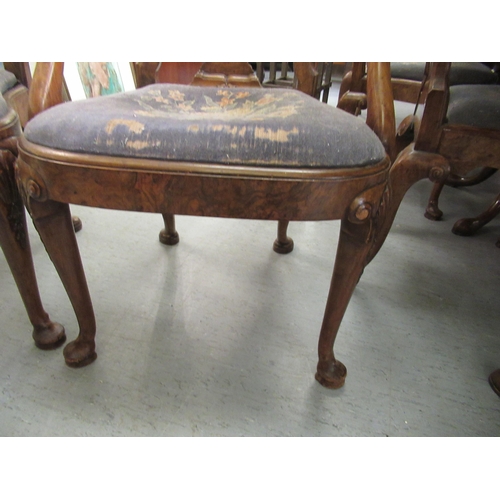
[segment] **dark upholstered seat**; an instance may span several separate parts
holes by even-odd
[[[450,85],[471,84],[492,84],[498,82],[498,76],[488,67],[482,63],[474,62],[453,62],[451,66],[449,77],[449,81]],[[425,62],[391,62],[391,74],[392,78],[397,78],[415,81],[422,81],[424,76]]]
[[[4,98],[0,95],[0,123],[9,111],[9,108]]]
[[[297,90],[249,88],[242,89],[156,84],[135,91],[58,105],[35,117],[25,128],[25,136],[31,143],[71,152],[145,159],[242,165],[338,168],[372,165],[385,159],[385,150],[374,132],[361,120],[331,106],[325,105]]]
[[[448,107],[447,118],[449,123],[458,124],[491,129],[500,129],[500,86],[457,85],[450,88],[450,98]]]
[[[10,112],[10,108],[3,97],[3,94],[12,88],[17,84],[17,80],[14,74],[10,72],[0,68],[0,121]]]
[[[12,73],[4,69],[0,69],[0,93],[3,94],[7,91],[14,87],[18,82],[16,76]]]

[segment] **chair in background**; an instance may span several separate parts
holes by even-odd
[[[280,63],[272,62],[268,63],[256,62],[255,67],[257,76],[263,87],[272,87],[297,88],[298,80],[295,74],[297,65],[300,65],[304,63],[290,63],[284,62]],[[322,62],[308,63],[315,73],[313,86],[307,93],[312,96],[321,101],[327,103],[334,76],[338,73],[340,67],[342,71],[346,63]]]
[[[28,90],[31,80],[31,75],[28,63],[8,62],[3,63],[4,69],[2,73],[0,84],[2,88],[2,94],[4,99],[10,108],[15,111],[19,118],[21,127],[24,127],[28,120]]]
[[[14,102],[18,110],[28,110],[28,95],[26,87],[20,83],[14,74],[8,71],[0,69],[0,223],[0,244],[17,286],[33,328],[33,338],[37,347],[41,349],[51,349],[56,348],[63,344],[66,339],[64,329],[60,324],[52,322],[43,307],[40,296],[34,268],[26,223],[25,209],[16,182],[14,168],[17,152],[17,145],[18,139],[22,132],[19,116],[8,104],[3,95],[7,95],[10,103]],[[21,102],[24,97],[26,102]]]
[[[500,122],[500,85],[449,85],[450,75],[454,63],[430,63],[425,72],[426,100],[421,118],[408,117],[399,125],[394,147],[394,156],[414,141],[416,149],[441,154],[450,163],[451,173],[447,178],[435,183],[424,215],[431,220],[439,220],[443,215],[438,205],[439,196],[445,185],[457,187],[474,185],[488,178],[500,168],[499,157]],[[355,115],[367,107],[363,76],[366,72],[365,63],[354,63],[352,69],[353,77],[339,100],[338,106]],[[500,203],[499,196],[485,212],[478,217],[458,220],[453,229],[454,234],[472,235],[500,212]],[[411,133],[407,134],[410,125]],[[433,96],[429,102],[429,94]]]
[[[467,179],[467,174],[481,167],[480,175],[485,178],[500,167],[500,86],[494,85],[481,86],[477,85],[462,85],[450,86],[448,82],[450,63],[433,63],[430,70],[429,89],[427,100],[424,110],[421,127],[425,126],[426,139],[416,140],[416,147],[425,150],[431,150],[443,156],[449,163],[453,174],[457,177]],[[473,234],[499,213],[498,198],[483,215],[475,218],[458,220],[453,229],[454,234],[468,236]],[[446,182],[439,182],[434,185],[425,214],[430,220],[439,220],[443,215],[438,205],[439,196]],[[428,101],[432,91],[432,101]]]
[[[428,63],[422,62],[391,62],[391,77],[394,99],[400,101],[412,103],[425,103],[428,87],[428,83],[426,77],[428,73]],[[449,85],[488,85],[498,83],[498,74],[488,65],[477,62],[452,62],[449,77]],[[366,88],[366,63],[353,63],[353,67],[344,74],[339,94],[339,100],[347,90],[365,92]]]
[[[295,90],[249,87],[225,88],[163,84],[144,87],[132,92],[55,106],[41,113],[28,123],[19,145],[18,174],[30,214],[68,293],[79,323],[80,334],[64,348],[65,362],[72,367],[84,366],[96,360],[95,341],[96,326],[90,295],[71,222],[69,203],[105,208],[159,213],[266,220],[342,220],[335,265],[318,344],[317,380],[326,387],[337,388],[344,384],[347,369],[334,355],[333,345],[349,300],[365,266],[376,255],[387,236],[404,193],[415,182],[430,175],[434,178],[447,175],[447,164],[437,155],[409,150],[402,153],[393,165],[383,147],[394,138],[394,112],[388,63],[370,63],[368,70],[367,99],[371,104],[368,116],[370,127],[357,118]],[[44,102],[46,95],[59,96],[63,63],[39,63],[30,92],[34,103]]]

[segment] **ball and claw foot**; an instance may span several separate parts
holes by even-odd
[[[36,347],[43,350],[50,350],[55,349],[63,345],[66,340],[66,337],[64,327],[58,323],[50,322],[48,325],[35,327],[34,328],[32,336],[34,340]]]
[[[282,254],[286,254],[291,253],[294,247],[294,243],[292,239],[288,237],[287,238],[285,242],[280,241],[277,239],[275,240],[273,246],[273,250],[277,253]]]
[[[171,246],[176,245],[179,241],[179,234],[176,232],[172,233],[168,233],[164,228],[160,232],[159,237],[159,241],[163,244]]]
[[[63,354],[65,359],[66,365],[72,368],[78,368],[86,366],[92,363],[97,358],[97,354],[95,351],[95,342],[85,342],[77,339],[69,343],[64,349]]]
[[[339,389],[344,385],[347,372],[346,367],[339,361],[335,360],[330,362],[318,362],[317,371],[314,378],[323,386],[332,389]]]

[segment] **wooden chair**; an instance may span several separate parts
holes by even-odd
[[[95,341],[96,325],[90,296],[71,222],[69,203],[106,208],[159,213],[269,220],[342,220],[335,266],[319,339],[316,379],[326,387],[337,388],[344,384],[347,369],[334,355],[334,342],[349,300],[366,264],[372,260],[385,240],[404,193],[416,181],[429,176],[435,179],[447,175],[448,167],[440,156],[407,149],[393,165],[384,148],[394,137],[394,113],[388,63],[370,63],[368,67],[367,98],[371,103],[368,122],[372,129],[359,119],[295,90],[246,87],[223,88],[164,84],[148,86],[132,92],[54,106],[60,99],[63,63],[38,63],[30,94],[32,109],[48,108],[29,122],[19,145],[18,174],[29,212],[68,293],[79,323],[80,334],[64,348],[65,362],[72,367],[84,366],[96,360]]]
[[[289,63],[285,62],[279,63],[274,62],[266,63],[259,62],[255,64],[257,77],[263,87],[280,87],[297,88],[298,84],[298,80],[295,74],[295,68],[302,63]],[[344,66],[344,63],[323,62],[309,63],[315,73],[313,86],[308,93],[317,99],[325,103],[328,103],[329,93],[332,84],[335,70]]]
[[[8,97],[11,102],[16,102],[20,109],[27,109],[27,93],[26,88],[19,82],[14,74],[5,70],[0,70],[0,234],[0,244],[25,306],[28,316],[33,327],[33,338],[37,347],[41,349],[53,349],[62,345],[66,339],[64,328],[60,324],[52,322],[43,307],[40,296],[33,263],[26,221],[24,205],[16,183],[14,165],[17,153],[17,142],[21,132],[21,124],[18,114],[7,104],[4,95]],[[26,103],[21,103],[21,98],[24,94],[26,98]]]
[[[428,87],[426,76],[428,72],[428,64],[424,62],[391,62],[391,77],[394,99],[400,101],[412,103],[425,103]],[[450,86],[459,85],[485,85],[498,83],[498,76],[493,69],[483,63],[473,62],[455,62],[450,65],[449,82]],[[339,100],[347,90],[364,92],[366,88],[366,63],[353,63],[353,67],[345,73],[341,85],[339,95]]]
[[[438,205],[439,197],[445,185],[456,187],[473,185],[483,181],[499,169],[500,107],[500,85],[449,85],[450,75],[454,63],[430,63],[426,72],[425,88],[427,96],[422,118],[416,119],[412,116],[407,118],[399,125],[395,140],[394,157],[410,143],[415,142],[415,148],[440,154],[449,162],[451,170],[450,175],[434,185],[425,213],[426,217],[432,220],[439,220],[443,214]],[[353,77],[350,88],[344,88],[344,93],[339,100],[338,106],[351,113],[356,114],[367,107],[365,87],[362,83],[366,71],[364,63],[355,63],[352,69]],[[500,194],[483,214],[477,217],[459,220],[453,227],[453,233],[463,235],[472,235],[500,212]],[[428,101],[430,93],[433,99]],[[411,133],[407,133],[411,125]],[[423,130],[421,122],[425,123]]]
[[[425,126],[424,135],[416,138],[416,148],[441,154],[449,163],[454,179],[467,179],[469,173],[482,166],[478,177],[482,180],[500,168],[500,85],[466,85],[450,86],[448,82],[450,63],[435,63],[431,65],[428,98],[424,110],[421,127]],[[468,236],[473,234],[499,213],[497,198],[486,212],[475,218],[462,219],[454,225],[453,233]],[[443,214],[438,205],[439,196],[443,188],[448,182],[439,182],[434,185],[425,214],[430,220],[439,220]],[[432,92],[432,101],[428,101]]]

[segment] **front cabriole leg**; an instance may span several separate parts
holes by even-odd
[[[326,387],[335,389],[343,386],[347,372],[345,366],[335,358],[333,347],[343,316],[356,285],[365,267],[376,255],[387,237],[401,202],[408,189],[416,182],[427,177],[434,182],[444,181],[449,173],[449,166],[440,155],[415,151],[411,144],[399,155],[390,169],[387,183],[380,191],[376,188],[361,194],[351,205],[342,221],[339,242],[333,276],[320,335],[318,349],[319,359],[317,367],[316,380]]]
[[[0,151],[0,243],[24,304],[33,329],[32,336],[37,347],[45,350],[54,349],[62,345],[66,339],[65,331],[62,325],[51,321],[42,304],[37,283],[27,229],[24,205],[16,184],[14,170],[15,156],[9,151]]]
[[[365,266],[373,241],[375,223],[374,219],[384,191],[385,184],[375,187],[359,195],[351,204],[341,222],[340,234],[334,269],[319,339],[318,350],[319,360],[315,377],[323,386],[334,389],[338,389],[344,385],[347,371],[344,365],[335,358],[333,347],[342,320],[353,292]]]
[[[71,367],[81,367],[92,363],[97,357],[95,350],[95,337],[96,327],[94,313],[84,271],[79,252],[72,219],[68,204],[58,202],[48,199],[48,194],[42,180],[32,172],[26,164],[18,160],[18,175],[20,187],[25,197],[26,205],[49,256],[54,264],[68,295],[76,315],[80,330],[78,337],[73,341],[66,345],[63,353],[67,365]]]

